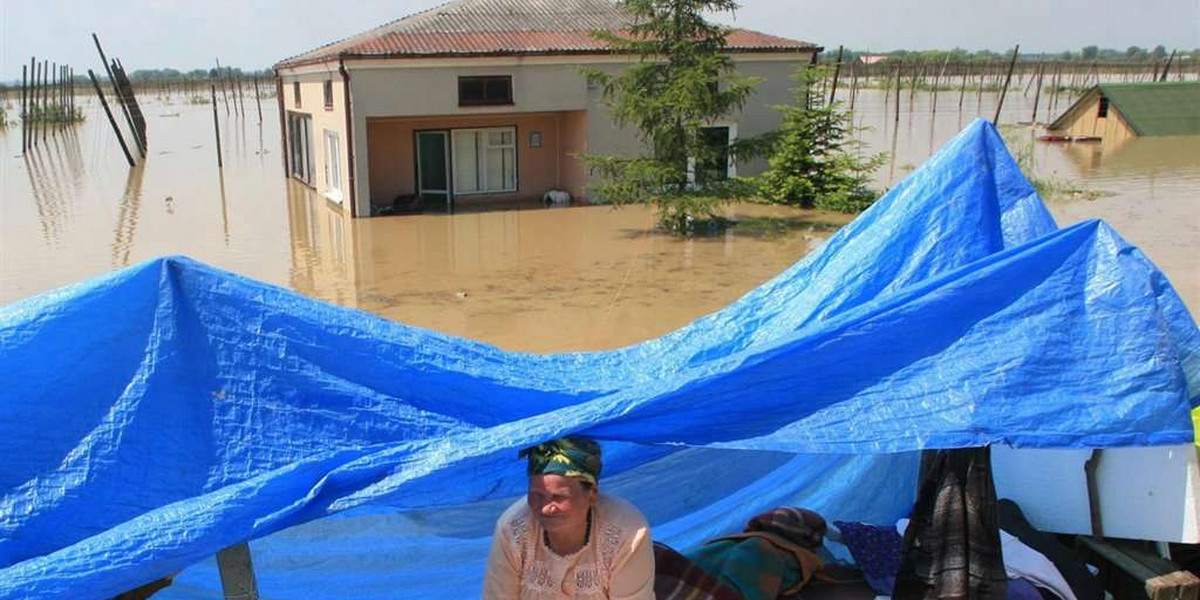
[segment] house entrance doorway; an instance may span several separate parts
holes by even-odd
[[[421,205],[427,210],[438,210],[451,211],[453,207],[453,199],[450,188],[449,131],[420,131],[416,133],[417,191]]]

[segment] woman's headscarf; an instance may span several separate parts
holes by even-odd
[[[528,476],[548,474],[555,474],[579,479],[595,485],[600,474],[602,466],[600,446],[592,439],[580,436],[568,436],[539,444],[520,451],[519,458],[528,458]]]

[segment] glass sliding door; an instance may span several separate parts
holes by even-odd
[[[517,191],[516,131],[514,127],[466,129],[454,130],[452,134],[454,191],[457,195],[510,192]]]

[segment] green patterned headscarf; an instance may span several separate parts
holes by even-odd
[[[540,444],[520,451],[519,458],[528,458],[528,476],[547,474],[555,474],[579,479],[595,485],[600,474],[602,466],[600,446],[593,440],[580,436],[568,436]]]

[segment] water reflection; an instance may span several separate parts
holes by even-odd
[[[288,185],[288,216],[293,258],[289,285],[306,293],[412,324],[488,341],[506,348],[540,352],[617,347],[666,333],[707,312],[717,310],[810,251],[848,219],[841,215],[752,206],[735,207],[730,213],[745,226],[710,237],[679,239],[656,232],[652,212],[638,208],[616,211],[606,206],[389,217],[350,221],[336,207],[301,184]]]
[[[130,265],[130,254],[135,238],[139,214],[141,207],[145,165],[139,164],[129,170],[124,193],[121,198],[118,209],[118,214],[113,234],[112,251],[112,266],[118,268]]]

